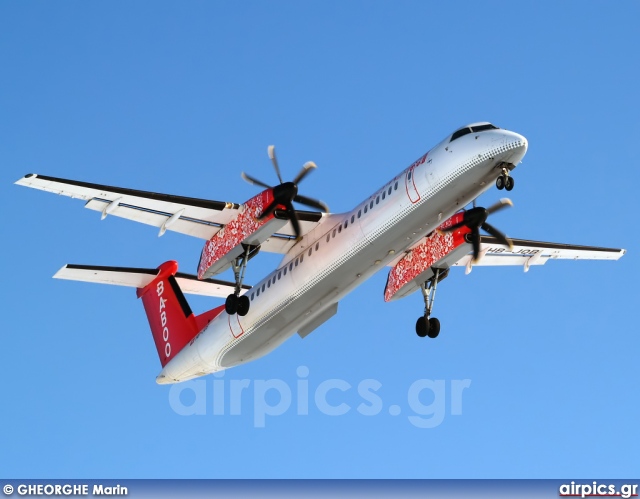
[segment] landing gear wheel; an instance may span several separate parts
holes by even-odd
[[[507,177],[505,182],[505,186],[504,186],[507,191],[511,191],[513,188],[515,183],[513,177],[509,176],[510,177]]]
[[[416,325],[416,332],[419,337],[426,337],[429,331],[429,323],[424,316],[422,316],[417,320]]]
[[[244,317],[248,312],[250,307],[250,302],[248,296],[239,296],[242,289],[242,284],[247,265],[248,260],[258,252],[260,246],[254,246],[242,244],[244,251],[240,256],[231,261],[231,265],[234,273],[235,287],[235,292],[227,296],[225,303],[225,310],[228,315],[232,315],[237,314]]]
[[[238,309],[238,296],[234,294],[229,294],[225,302],[225,310],[227,314],[232,315],[236,313]]]
[[[497,179],[496,182],[496,186],[498,190],[501,190],[505,188],[505,183],[506,183],[504,175],[500,175]]]
[[[250,301],[248,296],[247,295],[243,295],[238,298],[237,303],[237,314],[240,316],[246,316],[249,310],[250,306]]]
[[[440,329],[440,321],[436,318],[430,318],[428,322],[429,326],[428,329],[428,333],[429,338],[435,338],[439,335]]]

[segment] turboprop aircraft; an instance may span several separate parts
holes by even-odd
[[[384,301],[396,300],[419,290],[424,298],[424,310],[416,322],[416,333],[421,337],[437,338],[441,324],[432,314],[438,283],[447,277],[452,267],[464,267],[468,274],[474,266],[517,265],[526,271],[551,259],[618,260],[626,250],[560,244],[509,238],[486,221],[488,217],[513,204],[505,197],[488,208],[475,206],[475,199],[493,186],[511,192],[515,184],[512,172],[522,160],[529,146],[524,136],[481,121],[456,130],[347,213],[333,214],[324,203],[299,194],[298,185],[317,165],[308,161],[292,181],[283,181],[273,145],[267,150],[279,182],[274,187],[243,173],[242,178],[264,190],[243,204],[162,194],[30,174],[18,180],[16,184],[85,200],[85,208],[100,212],[102,220],[108,216],[121,217],[157,227],[159,236],[170,230],[206,240],[200,258],[197,275],[179,273],[176,261],[168,261],[153,269],[65,265],[53,277],[135,287],[146,311],[163,370],[155,379],[159,384],[175,383],[232,367],[265,355],[297,332],[303,338],[337,313],[339,301],[378,271],[389,267]],[[243,282],[248,262],[262,250],[285,255],[278,267],[252,287]],[[190,293],[225,298],[224,304],[195,316],[182,293]],[[235,282],[224,282],[213,277],[231,267]],[[315,209],[307,212],[294,207],[293,202]]]

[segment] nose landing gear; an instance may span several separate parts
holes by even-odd
[[[435,299],[437,284],[448,275],[449,269],[434,269],[436,274],[420,286],[425,305],[424,315],[418,318],[416,325],[416,332],[419,337],[426,337],[435,338],[439,335],[440,329],[440,322],[437,318],[431,317],[431,313]]]
[[[497,178],[496,182],[496,186],[498,190],[506,189],[507,191],[511,191],[513,188],[515,183],[513,177],[511,177],[508,169],[503,167],[502,170],[502,174]]]

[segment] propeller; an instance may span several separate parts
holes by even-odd
[[[503,198],[496,203],[488,208],[476,207],[464,212],[463,220],[445,229],[439,229],[440,232],[451,232],[461,227],[465,226],[471,229],[471,243],[473,247],[473,261],[477,263],[480,253],[480,234],[479,229],[482,229],[494,237],[501,243],[513,250],[513,245],[512,241],[496,228],[486,222],[488,216],[514,204],[507,198]]]
[[[275,186],[271,186],[243,172],[241,175],[244,180],[253,185],[268,189],[272,189],[273,193],[274,199],[256,219],[261,220],[273,213],[279,205],[284,206],[286,215],[294,230],[297,240],[301,240],[301,233],[299,221],[295,210],[292,203],[294,202],[326,212],[330,211],[328,206],[321,201],[298,194],[298,185],[313,169],[317,168],[316,164],[310,161],[305,163],[300,171],[292,181],[288,182],[283,181],[280,170],[275,151],[275,146],[271,145],[268,148],[268,154],[280,183]]]

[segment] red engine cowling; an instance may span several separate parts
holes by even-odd
[[[285,225],[288,221],[275,218],[273,213],[261,220],[256,219],[273,200],[273,194],[271,189],[267,189],[249,200],[244,204],[238,216],[227,224],[206,243],[202,251],[198,268],[198,279],[208,278],[227,269],[234,259],[241,255],[244,250],[242,244],[258,246]]]
[[[406,296],[412,292],[433,275],[431,268],[446,257],[456,253],[460,253],[460,258],[469,251],[469,246],[464,237],[472,231],[464,226],[454,231],[446,233],[440,233],[436,230],[422,243],[414,248],[393,267],[389,274],[384,294],[384,298],[386,302]],[[461,221],[464,213],[460,212],[454,215],[437,228],[442,229],[449,227]],[[459,257],[455,257],[450,259],[457,261]]]

